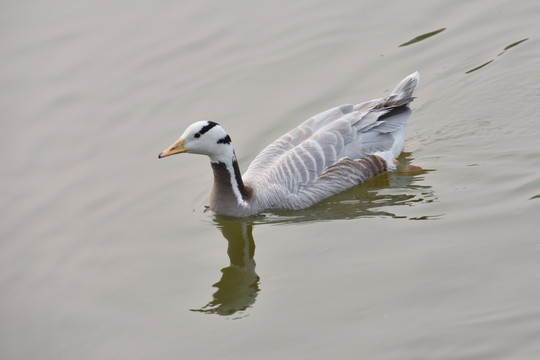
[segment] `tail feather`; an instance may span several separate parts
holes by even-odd
[[[404,79],[399,83],[385,100],[386,104],[384,105],[394,107],[403,105],[413,100],[414,99],[413,95],[416,88],[419,82],[419,73],[415,72]]]

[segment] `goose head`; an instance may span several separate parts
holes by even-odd
[[[209,156],[212,162],[217,163],[221,162],[226,163],[230,163],[235,157],[233,148],[231,144],[231,138],[223,128],[217,123],[210,121],[198,121],[188,127],[176,142],[159,154],[158,158],[161,158],[176,154],[187,153],[200,154]]]

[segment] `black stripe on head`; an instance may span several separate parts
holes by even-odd
[[[231,139],[229,135],[226,135],[226,136],[222,138],[217,141],[217,144],[229,144],[231,143]]]
[[[201,135],[207,132],[211,129],[217,125],[219,124],[217,123],[212,121],[208,121],[207,125],[203,126],[195,135],[195,137],[199,137]]]

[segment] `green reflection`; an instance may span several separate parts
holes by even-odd
[[[508,50],[528,40],[530,38],[527,38],[520,40],[510,44],[505,47],[502,52],[497,55],[497,56],[501,56],[502,55]],[[465,74],[468,74],[478,70],[488,65],[494,61],[496,59],[492,59],[492,60],[486,62],[481,65],[478,66],[465,72]]]
[[[270,224],[283,224],[340,219],[351,219],[361,217],[387,217],[407,219],[405,215],[397,214],[400,208],[436,201],[436,197],[430,186],[419,185],[428,170],[413,174],[405,174],[397,172],[386,172],[364,183],[325,200],[318,204],[307,209],[294,211],[280,210],[271,211],[255,216],[243,219],[214,215],[212,220],[228,243],[228,253],[230,265],[222,269],[221,279],[212,286],[217,288],[211,301],[200,309],[190,309],[198,312],[228,316],[245,311],[255,303],[259,290],[260,279],[255,270],[255,245],[252,227]],[[410,164],[412,160],[411,153],[399,157],[400,163],[405,166]],[[436,220],[441,215],[423,215],[408,220]]]
[[[414,38],[398,46],[401,47],[408,46],[426,39],[438,34],[445,30],[446,30],[446,28],[443,28],[427,33],[417,36]]]
[[[252,221],[248,219],[238,219],[215,215],[214,221],[228,242],[228,247],[227,251],[231,265],[221,270],[222,274],[220,281],[212,285],[218,289],[213,295],[213,300],[200,309],[192,309],[192,311],[197,311],[207,313],[213,313],[221,315],[231,315],[239,311],[243,311],[255,302],[259,288],[259,277],[255,271],[255,263],[254,259],[255,245],[252,233]]]
[[[505,47],[501,53],[497,56],[501,56],[505,52],[511,48],[512,48],[528,40],[530,38],[526,38],[519,41],[513,43]]]
[[[467,74],[471,73],[480,69],[488,65],[494,61],[495,60],[491,60],[487,62],[472,69],[465,72]]]

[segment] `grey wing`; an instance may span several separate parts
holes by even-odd
[[[391,160],[400,152],[403,145],[405,123],[411,112],[405,105],[412,100],[412,92],[418,80],[416,74],[412,74],[401,82],[387,98],[374,100],[356,105],[346,105],[326,111],[306,121],[265,148],[256,158],[247,170],[243,177],[246,182],[258,188],[258,192],[265,197],[264,203],[283,202],[283,198],[288,198],[289,208],[301,208],[306,202],[310,204],[362,182],[385,170],[392,165]],[[375,160],[379,165],[375,166],[376,171],[366,164]],[[402,89],[406,89],[409,93],[403,94]]]
[[[302,189],[296,194],[291,197],[295,204],[297,209],[308,207],[328,197],[339,193],[356,185],[364,182],[386,171],[387,168],[385,160],[375,155],[369,155],[363,158],[355,160],[348,158],[344,158],[327,168],[310,187]]]
[[[248,179],[261,172],[266,172],[279,161],[282,161],[282,156],[313,136],[317,131],[345,115],[353,111],[353,105],[346,104],[341,106],[330,109],[316,115],[302,123],[298,126],[282,136],[263,149],[252,162],[244,174],[243,177]]]
[[[295,194],[302,188],[310,187],[327,168],[344,158],[361,159],[371,154],[387,151],[392,148],[395,142],[392,131],[403,126],[411,111],[406,108],[394,109],[383,108],[370,110],[365,112],[353,111],[315,130],[311,125],[309,120],[291,132],[281,137],[261,152],[247,170],[243,177],[246,182],[257,183],[269,183],[286,188],[287,193]]]
[[[413,101],[413,94],[419,80],[419,73],[415,72],[404,79],[395,87],[388,97],[373,100],[354,105],[347,104],[327,110],[307,120],[266,147],[253,161],[243,176],[249,180],[262,172],[266,172],[274,166],[281,166],[283,155],[292,150],[318,133],[322,133],[323,143],[327,141],[331,144],[336,144],[337,149],[332,149],[325,147],[321,150],[325,158],[335,161],[333,153],[340,158],[346,156],[353,158],[360,158],[371,152],[379,151],[387,146],[392,140],[388,134],[402,127],[410,114],[410,110],[404,110],[400,113],[394,111]],[[342,149],[342,145],[346,145],[357,138],[351,135],[351,126],[355,129],[357,134],[362,133],[366,134],[363,138],[349,146]],[[302,157],[301,149],[293,158]],[[369,130],[377,128],[373,133],[369,134]],[[342,124],[345,119],[350,125]],[[315,146],[308,143],[308,148]],[[345,151],[340,154],[340,149]],[[329,165],[327,160],[325,165]]]
[[[296,196],[313,186],[321,176],[344,158],[361,159],[374,152],[386,150],[392,146],[393,140],[390,135],[373,130],[375,122],[386,113],[388,109],[381,109],[362,113],[355,111],[343,115],[315,131],[308,122],[303,124],[296,131],[302,131],[302,141],[296,144],[299,137],[292,137],[291,133],[279,139],[261,153],[243,176],[245,182],[257,187],[259,193],[267,192],[272,197]]]

